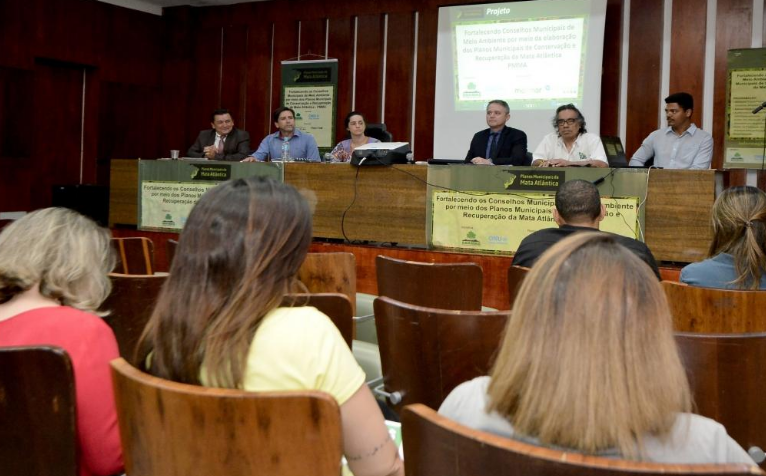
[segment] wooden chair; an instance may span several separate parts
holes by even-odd
[[[75,387],[71,362],[67,353],[61,348],[50,346],[0,348],[0,473],[4,476],[42,476],[47,475],[78,476]]]
[[[110,312],[104,319],[114,332],[119,347],[120,355],[131,363],[134,359],[134,352],[139,338],[150,317],[161,289],[166,279],[166,275],[126,275],[111,273],[110,277],[112,284],[112,292],[99,309]]]
[[[149,238],[143,237],[128,237],[124,238],[111,238],[116,250],[117,262],[114,271],[121,274],[128,274],[149,275],[154,274],[154,247],[153,243]]]
[[[483,275],[482,268],[474,263],[426,263],[401,260],[377,255],[376,264],[378,295],[414,305],[442,309],[463,310],[480,310],[482,305]]]
[[[321,476],[337,476],[340,472],[342,449],[340,411],[337,403],[330,395],[317,391],[285,392],[250,392],[231,389],[209,388],[164,380],[144,373],[132,367],[123,359],[116,359],[111,365],[126,471],[131,476],[202,476],[217,475],[238,476],[311,474]]]
[[[353,316],[352,305],[347,296],[340,293],[321,293],[305,294],[296,293],[286,295],[281,305],[286,307],[313,306],[330,318],[341,333],[349,348],[351,348],[353,335]]]
[[[509,266],[507,276],[510,301],[510,309],[512,309],[517,295],[523,280],[526,276],[530,268],[519,266]]]
[[[674,321],[674,329],[679,332],[734,333],[757,332],[766,332],[766,291],[747,291],[716,289],[696,287],[674,282],[662,281]]]
[[[713,419],[724,425],[728,433],[746,450],[755,447],[766,450],[766,413],[762,410],[766,399],[766,333],[732,334],[716,334],[676,333],[676,339],[692,390],[696,406],[696,412]],[[755,449],[750,455],[763,454]]]
[[[629,461],[590,456],[541,447],[469,428],[444,417],[424,405],[417,404],[405,407],[402,416],[402,436],[407,476],[555,476],[655,476],[671,474],[680,475],[751,475],[764,473],[752,466],[745,464],[699,465],[664,464]]]
[[[173,259],[175,255],[178,244],[178,240],[168,239],[166,242],[166,255],[167,257],[168,271],[172,265]]]
[[[416,306],[393,300],[387,297],[378,297],[374,304],[384,383],[375,393],[388,397],[390,402],[397,408],[413,403],[423,403],[437,409],[447,395],[459,384],[478,376],[487,374],[500,343],[510,312],[454,311]]]
[[[309,253],[298,272],[298,279],[306,286],[308,293],[341,293],[347,295],[352,305],[353,315],[355,315],[356,307],[356,267],[355,258],[352,253],[336,252],[328,253]],[[292,292],[304,292],[296,289]]]

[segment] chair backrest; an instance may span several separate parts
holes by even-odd
[[[353,253],[337,252],[330,252],[328,253],[308,253],[304,262],[298,272],[298,279],[306,286],[308,293],[341,293],[346,295],[352,304],[352,308],[355,313],[356,289],[356,264]],[[301,292],[296,289],[292,292]]]
[[[346,295],[339,293],[319,293],[307,294],[295,293],[286,295],[282,303],[283,306],[291,307],[304,306],[313,306],[330,318],[341,333],[350,349],[352,345],[353,333],[353,312],[351,303]]]
[[[510,315],[508,311],[483,312],[479,311],[454,311],[416,306],[397,301],[386,297],[378,297],[374,303],[375,317],[385,389],[388,393],[399,392],[402,397],[401,403],[392,402],[397,408],[410,403],[423,403],[437,409],[451,391],[459,384],[488,373],[502,337],[504,328]]]
[[[482,267],[474,263],[427,263],[401,260],[378,255],[376,261],[378,295],[386,296],[399,301],[420,306],[456,310],[480,310],[482,305],[483,277]]]
[[[75,387],[71,362],[67,353],[61,348],[50,346],[12,347],[0,348],[0,473],[4,476],[78,476],[77,452]]]
[[[383,142],[392,142],[393,138],[392,134],[388,131],[384,123],[370,123],[366,125],[365,134],[366,136],[375,138]]]
[[[637,462],[591,456],[540,447],[469,428],[440,415],[430,408],[420,404],[407,406],[402,413],[402,436],[407,476],[518,476],[591,476],[655,476],[671,474],[680,475],[743,475],[764,474],[749,464],[696,464],[690,465]]]
[[[140,336],[150,317],[161,289],[166,279],[166,275],[126,275],[111,273],[110,278],[112,285],[112,291],[99,309],[110,312],[103,320],[112,328],[119,346],[120,355],[128,361],[133,362],[136,345]]]
[[[766,332],[766,291],[747,291],[716,289],[696,287],[673,282],[663,281],[663,285],[673,317],[675,330],[681,332],[733,333],[756,332]]]
[[[709,417],[723,424],[729,434],[745,449],[756,447],[766,450],[766,413],[763,409],[766,398],[766,333],[719,334],[675,333],[676,340],[682,360],[686,370],[696,405],[696,413]]]
[[[279,392],[250,392],[231,389],[209,388],[164,380],[139,371],[122,359],[116,359],[111,365],[126,473],[132,476],[202,476],[217,475],[238,476],[306,474],[336,476],[340,473],[342,450],[340,412],[337,403],[331,396],[319,391]]]
[[[128,274],[149,275],[154,274],[155,265],[154,262],[154,247],[153,243],[149,238],[143,237],[128,237],[124,238],[113,238],[112,241],[116,250],[117,262],[114,271],[123,274]]]
[[[510,266],[507,273],[508,288],[510,301],[510,308],[512,309],[514,303],[522,282],[529,270],[529,268],[518,266]]]
[[[178,240],[168,239],[166,242],[166,255],[167,257],[168,271],[172,265],[172,264],[176,251],[178,244]]]

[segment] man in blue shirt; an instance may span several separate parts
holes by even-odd
[[[672,94],[665,99],[666,105],[665,110],[668,127],[654,131],[648,136],[630,160],[629,166],[643,166],[649,159],[654,158],[654,166],[672,169],[709,169],[711,164],[713,151],[713,139],[710,134],[698,128],[691,120],[693,108],[693,97],[686,92]]]
[[[274,112],[273,116],[274,126],[280,130],[268,135],[263,139],[258,148],[252,155],[242,160],[242,162],[263,161],[271,160],[276,161],[282,160],[283,147],[287,141],[286,154],[290,160],[299,159],[315,162],[321,161],[316,141],[312,135],[301,131],[295,127],[295,113],[291,108],[281,107]]]

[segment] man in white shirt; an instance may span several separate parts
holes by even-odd
[[[654,166],[672,169],[709,169],[712,160],[713,148],[713,139],[710,134],[698,128],[691,120],[693,109],[693,98],[689,93],[682,92],[673,94],[665,98],[666,105],[665,110],[668,127],[654,131],[646,138],[629,162],[629,166],[644,166],[649,159],[654,158]]]
[[[532,165],[543,167],[581,166],[608,167],[608,163],[602,142],[598,135],[587,132],[585,119],[577,107],[572,104],[566,104],[557,108],[553,126],[556,131],[545,136],[542,141],[534,151]]]

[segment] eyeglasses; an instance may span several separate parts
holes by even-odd
[[[560,119],[556,120],[556,122],[557,126],[561,126],[565,124],[570,125],[574,125],[577,121],[578,123],[578,119],[572,118],[568,119]]]

